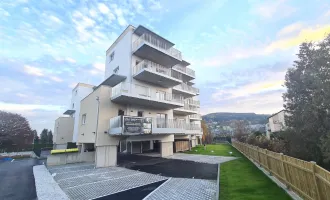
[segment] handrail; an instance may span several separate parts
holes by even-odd
[[[133,95],[134,96],[143,98],[147,98],[151,100],[160,101],[167,101],[171,102],[182,103],[183,105],[184,100],[183,96],[182,96],[178,94],[174,94],[158,90],[155,88],[149,87],[142,85],[138,84],[126,83],[122,82],[113,87],[112,90],[112,98],[113,98],[124,93]]]
[[[179,73],[174,71],[174,72],[169,68],[165,67],[161,65],[148,60],[144,60],[140,62],[135,66],[133,68],[133,75],[135,75],[143,69],[147,69],[154,72],[161,73],[168,76],[182,80],[182,74]]]
[[[135,50],[143,43],[147,43],[160,51],[164,52],[180,60],[182,60],[182,57],[181,52],[173,47],[170,46],[167,42],[160,40],[154,36],[144,33],[146,34],[141,35],[133,44],[133,49]]]
[[[175,86],[172,88],[182,90],[195,93],[197,94],[199,93],[199,89],[188,85],[189,84],[183,83],[180,84]]]
[[[181,65],[177,65],[173,67],[173,68],[178,70],[182,72],[190,75],[194,77],[195,77],[195,71],[187,67],[179,66]]]

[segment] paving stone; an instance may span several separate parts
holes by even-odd
[[[168,180],[143,199],[146,200],[160,200],[158,199],[167,200],[188,200],[186,199],[192,200],[196,199],[197,200],[203,199],[204,200],[212,200],[216,198],[217,186],[216,181],[197,179],[175,178],[171,178]]]
[[[232,160],[236,159],[236,157],[217,156],[202,155],[192,154],[176,153],[173,155],[165,158],[172,159],[174,159],[191,161],[203,163],[214,164],[218,164]]]

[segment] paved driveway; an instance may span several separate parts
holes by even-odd
[[[140,155],[122,154],[118,154],[118,165],[130,169],[137,170],[149,173],[162,175],[163,176],[181,178],[208,179],[206,180],[217,180],[218,164],[212,164],[192,161],[190,160],[174,159],[170,159],[158,157],[153,157]],[[190,157],[191,155],[185,154]]]
[[[36,195],[34,178],[33,173],[33,166],[40,164],[42,164],[42,160],[38,160],[33,158],[29,158],[25,159],[15,160],[13,162],[7,161],[0,161],[0,200],[32,200],[36,199]]]

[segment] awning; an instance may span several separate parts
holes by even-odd
[[[75,110],[67,110],[62,114],[67,115],[71,115],[75,113]]]

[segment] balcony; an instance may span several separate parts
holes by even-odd
[[[192,105],[191,105],[186,101],[185,100],[184,105],[183,107],[173,109],[173,114],[182,115],[188,115],[197,114],[198,112],[198,108],[196,106]]]
[[[200,106],[200,101],[198,100],[194,100],[191,98],[187,98],[189,99],[185,99],[185,102],[191,106],[201,107]]]
[[[144,129],[144,126],[143,121],[149,117],[143,118],[145,117],[124,116],[116,116],[118,117],[111,118],[109,122],[110,124],[108,133],[111,135],[134,135],[157,134],[177,134],[181,135],[186,134],[201,134],[201,126],[196,124],[185,123],[184,121],[174,119],[170,119],[148,118],[151,119],[151,133],[148,131],[146,132],[140,131]],[[139,130],[135,132],[127,132],[124,123],[124,118],[133,118],[137,123],[134,124],[134,127],[130,123],[131,128],[134,128],[133,130]]]
[[[198,95],[199,93],[199,89],[188,85],[186,83],[182,83],[179,85],[177,85],[172,88],[172,90],[174,93],[178,93],[182,95],[186,98]]]
[[[172,68],[172,69],[179,72],[183,74],[183,79],[181,79],[187,82],[192,80],[195,79],[195,71],[187,67],[184,67],[180,65],[177,65]]]
[[[173,45],[165,40],[160,38],[153,34],[147,33],[143,33],[133,44],[133,53],[137,56],[160,64],[161,65],[169,67],[179,64],[182,60],[182,56],[180,51],[172,47]]]
[[[176,72],[172,73],[171,69],[158,64],[148,60],[143,60],[137,65],[133,67],[133,77],[138,80],[150,83],[161,86],[162,87],[169,88],[182,83],[181,78],[182,80],[181,74]]]
[[[141,85],[137,84],[127,83],[122,82],[112,88],[112,93],[111,100],[116,103],[121,104],[133,104],[161,109],[171,109],[181,107],[183,106],[183,96],[177,94],[173,94],[158,90],[154,88]]]
[[[187,117],[191,120],[189,121],[201,121],[202,119],[201,115],[199,114],[192,114],[194,115],[190,115]]]

